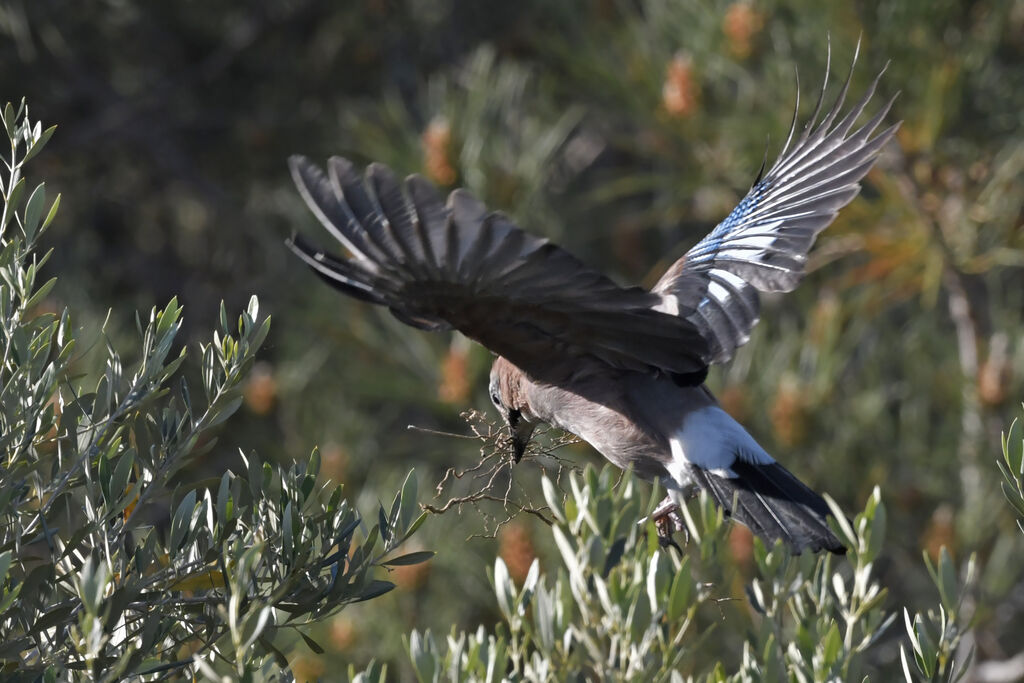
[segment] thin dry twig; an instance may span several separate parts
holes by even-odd
[[[435,514],[443,514],[451,510],[461,511],[463,506],[470,505],[484,520],[486,532],[483,536],[494,537],[499,529],[520,514],[532,514],[550,525],[554,522],[545,514],[546,506],[536,507],[530,503],[530,498],[520,479],[513,476],[515,471],[533,472],[551,476],[556,485],[560,485],[564,473],[578,468],[569,460],[555,453],[560,449],[580,441],[573,435],[551,429],[538,430],[517,466],[513,454],[511,434],[507,426],[491,419],[484,413],[473,409],[460,414],[469,427],[470,435],[439,431],[410,425],[409,428],[428,434],[463,439],[474,439],[480,442],[479,460],[465,468],[450,467],[436,486],[436,498],[446,497],[445,503],[437,505],[425,504],[422,509]],[[471,491],[461,495],[452,495],[451,490],[462,480],[470,482]],[[499,505],[504,515],[496,515],[487,503]]]

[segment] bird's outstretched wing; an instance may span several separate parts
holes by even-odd
[[[871,168],[879,152],[899,126],[898,122],[871,137],[896,98],[892,98],[858,130],[852,128],[874,94],[883,69],[859,102],[840,118],[854,66],[831,109],[818,124],[828,78],[828,68],[815,111],[790,149],[797,123],[796,109],[788,139],[776,163],[754,185],[728,217],[668,269],[652,290],[663,297],[657,309],[680,314],[695,324],[710,346],[709,363],[727,362],[737,348],[747,342],[760,313],[758,291],[771,292],[791,291],[803,276],[807,254],[816,237],[860,191],[860,181]]]
[[[344,246],[347,256],[330,256],[296,234],[287,244],[326,282],[354,297],[387,307],[402,321],[425,330],[456,328],[512,362],[537,379],[554,383],[565,380],[574,366],[570,359],[589,355],[617,368],[690,373],[703,369],[709,347],[695,325],[684,317],[653,311],[661,296],[638,288],[623,288],[552,243],[524,232],[500,213],[491,213],[467,191],[455,190],[444,204],[432,184],[418,176],[410,176],[402,186],[387,166],[371,164],[362,179],[350,161],[335,157],[328,162],[328,175],[304,157],[290,159],[291,173],[306,203],[328,231]]]

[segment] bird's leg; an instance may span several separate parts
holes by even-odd
[[[681,554],[682,550],[673,537],[673,533],[681,531],[686,534],[686,542],[688,543],[689,535],[680,515],[678,505],[670,496],[666,496],[649,516],[654,521],[658,536],[658,540],[661,547],[673,547]]]

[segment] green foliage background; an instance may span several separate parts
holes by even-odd
[[[550,236],[624,282],[649,283],[733,207],[788,130],[798,69],[806,116],[823,73],[830,37],[835,71],[844,75],[859,35],[863,44],[851,92],[859,93],[888,60],[878,102],[901,90],[893,115],[905,124],[857,199],[819,240],[807,279],[795,294],[766,300],[760,327],[732,365],[714,371],[710,383],[759,440],[814,488],[828,492],[848,511],[860,510],[877,484],[888,512],[886,544],[875,564],[878,581],[892,591],[890,608],[934,603],[934,586],[920,557],[947,546],[958,565],[977,552],[979,571],[966,596],[976,662],[1010,659],[1024,643],[1024,549],[999,488],[999,436],[1020,404],[1024,374],[1024,1],[859,3],[624,1],[487,3],[451,0],[378,0],[356,3],[297,0],[262,5],[5,0],[0,7],[0,85],[8,100],[26,96],[36,116],[61,128],[32,170],[63,196],[62,213],[45,238],[57,248],[46,269],[61,277],[43,305],[57,311],[70,304],[86,340],[113,307],[108,333],[115,341],[133,336],[133,315],[179,295],[186,333],[202,338],[222,299],[235,311],[255,292],[276,321],[247,389],[244,410],[223,426],[221,441],[190,474],[197,479],[221,473],[239,445],[285,463],[321,444],[324,471],[370,508],[396,490],[413,464],[427,492],[450,466],[470,466],[478,457],[478,443],[407,430],[407,425],[467,433],[461,410],[486,407],[487,352],[454,338],[410,331],[379,310],[334,295],[284,250],[281,239],[294,227],[317,230],[288,180],[284,159],[291,153],[384,161],[400,172],[424,172],[445,186],[464,185],[532,231]],[[425,523],[416,540],[439,554],[431,563],[396,573],[399,590],[321,627],[322,655],[298,643],[289,654],[300,678],[373,657],[409,667],[399,635],[413,629],[472,629],[500,618],[486,573],[498,552],[509,566],[554,568],[558,558],[543,522],[522,514],[487,541],[506,514],[500,506],[465,507]],[[899,628],[869,654],[881,681],[899,670]],[[540,506],[535,463],[515,472]],[[734,533],[733,561],[749,568],[750,541]],[[561,451],[582,464],[598,456],[578,445]],[[96,372],[87,353],[76,360],[82,373]]]

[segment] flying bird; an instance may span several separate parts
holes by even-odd
[[[854,68],[821,121],[828,66],[815,111],[797,136],[799,96],[786,144],[773,166],[761,172],[745,197],[721,223],[670,267],[652,289],[622,287],[551,242],[521,230],[508,216],[490,211],[466,190],[454,190],[445,203],[428,180],[414,174],[401,183],[387,166],[372,163],[361,178],[352,162],[336,156],[328,160],[326,173],[303,156],[290,158],[291,175],[307,205],[347,254],[330,255],[295,233],[287,245],[326,282],[350,296],[388,308],[400,321],[427,331],[457,329],[497,354],[490,375],[490,398],[509,427],[517,462],[538,422],[548,423],[583,438],[615,465],[661,481],[671,494],[655,512],[660,534],[669,540],[681,499],[704,488],[724,511],[770,544],[780,538],[792,552],[846,551],[826,522],[830,511],[824,500],[775,460],[739,423],[724,411],[704,383],[710,364],[728,362],[759,320],[759,292],[790,292],[803,276],[807,255],[816,237],[859,192],[860,183],[899,124],[876,131],[892,105],[891,99],[859,127],[854,127],[875,92],[881,72],[856,104],[842,112]]]

